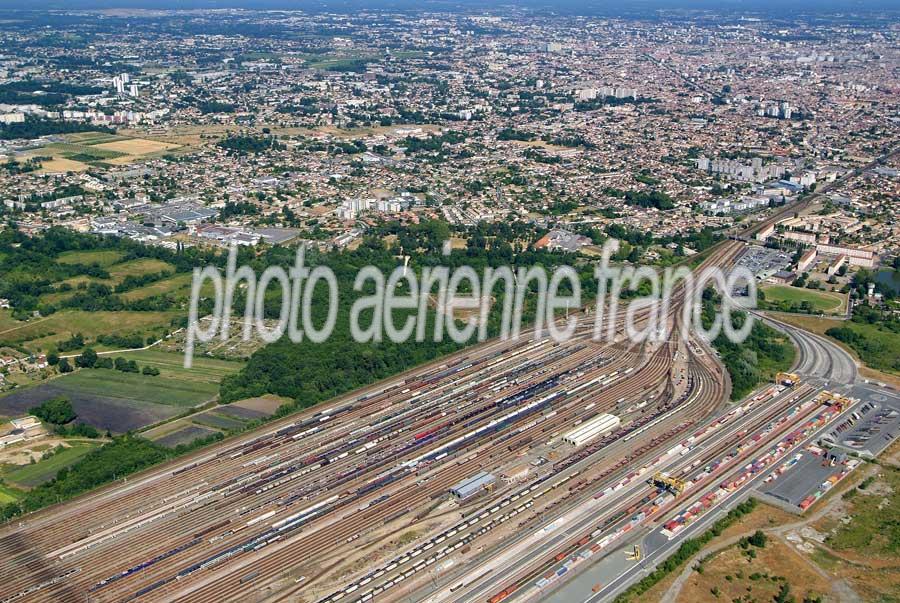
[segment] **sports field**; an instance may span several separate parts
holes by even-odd
[[[809,289],[783,285],[766,285],[761,288],[767,301],[778,302],[786,302],[790,304],[808,302],[816,313],[828,313],[839,314],[846,311],[847,295],[835,292],[823,291]]]

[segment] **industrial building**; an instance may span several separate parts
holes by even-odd
[[[481,492],[486,489],[490,490],[496,481],[496,477],[489,473],[482,471],[471,477],[465,479],[452,486],[449,491],[452,495],[461,500],[467,499]]]
[[[512,483],[523,480],[528,476],[530,469],[529,465],[526,463],[522,463],[501,471],[501,479],[506,483]]]
[[[575,427],[563,436],[563,440],[567,443],[577,447],[585,444],[595,439],[600,436],[608,433],[620,425],[620,419],[613,415],[602,413]]]

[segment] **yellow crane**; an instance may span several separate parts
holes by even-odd
[[[776,376],[776,383],[786,385],[792,386],[798,384],[800,380],[799,374],[784,372],[779,372]]]
[[[658,472],[653,476],[652,481],[653,485],[667,489],[674,494],[680,494],[684,492],[686,485],[684,481],[670,476],[666,473]]]
[[[843,411],[846,408],[851,405],[853,401],[838,394],[825,390],[824,390],[818,395],[817,400],[823,404],[832,406],[836,406]]]
[[[639,545],[635,544],[631,552],[626,552],[626,559],[632,561],[639,561],[642,555],[641,550]]]

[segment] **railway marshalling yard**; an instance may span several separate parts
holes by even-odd
[[[60,506],[24,517],[0,530],[2,601],[396,601],[602,600],[610,598],[715,517],[744,498],[826,430],[847,417],[859,403],[848,395],[856,376],[852,359],[822,340],[797,330],[788,331],[798,344],[797,384],[773,385],[736,404],[728,404],[728,376],[707,343],[697,338],[636,345],[624,339],[599,343],[586,328],[567,342],[528,338],[493,341],[204,450]],[[606,413],[619,421],[572,446],[571,432]],[[730,265],[744,248],[730,240],[714,258],[719,265]],[[473,495],[462,498],[449,493],[465,480],[486,473]],[[621,554],[638,544],[644,552],[640,563]]]

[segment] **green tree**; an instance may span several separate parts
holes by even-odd
[[[44,401],[40,406],[34,407],[29,410],[30,414],[36,416],[44,421],[57,425],[63,425],[74,420],[77,416],[69,400],[64,397],[57,397]]]
[[[77,357],[75,362],[77,366],[85,368],[92,368],[96,364],[98,356],[95,351],[91,348],[85,348],[81,355]]]
[[[767,537],[764,532],[760,530],[756,530],[748,539],[749,543],[754,546],[760,548],[765,548],[767,541]]]

